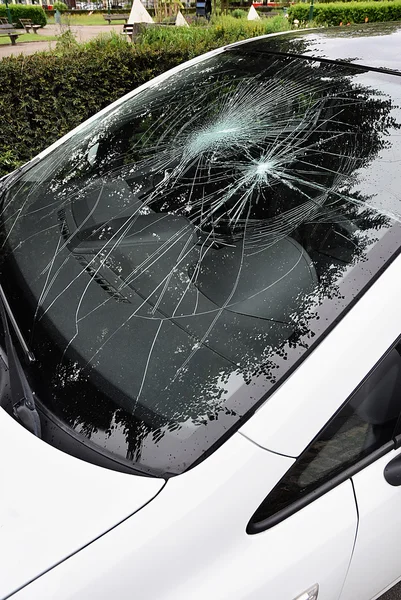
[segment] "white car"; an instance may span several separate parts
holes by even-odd
[[[30,600],[373,600],[401,579],[401,256],[401,73],[399,61],[400,25],[390,24],[266,36],[222,48],[180,66],[142,86],[99,113],[1,182],[1,267],[0,450],[0,598]]]

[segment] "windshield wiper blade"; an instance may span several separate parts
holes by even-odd
[[[35,362],[35,357],[28,347],[28,346],[17,323],[13,313],[4,292],[4,291],[0,283],[0,303],[2,306],[11,323],[13,329],[18,339],[20,345],[24,353],[26,360],[30,363]],[[6,319],[7,327],[8,330],[8,323]],[[4,320],[3,323],[4,326]]]
[[[38,437],[41,437],[41,427],[40,418],[35,405],[34,393],[29,384],[15,348],[13,342],[9,327],[9,320],[28,361],[29,362],[35,362],[35,357],[29,349],[17,324],[1,285],[0,286],[0,313],[5,335],[5,341],[10,383],[12,404],[13,412],[16,418],[30,431]]]

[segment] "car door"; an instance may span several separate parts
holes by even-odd
[[[279,600],[338,600],[340,596],[351,558],[357,529],[357,516],[351,481],[346,481],[315,501],[266,530],[255,533],[249,543],[255,545],[251,553],[260,560],[249,561],[247,584],[248,591],[243,584],[242,593],[235,597],[242,600],[261,600],[265,598]],[[263,572],[263,578],[259,577],[259,585],[255,585],[255,577]]]
[[[340,600],[370,599],[378,598],[401,577],[401,555],[399,548],[401,537],[401,487],[392,485],[387,482],[384,475],[386,469],[392,460],[396,460],[400,470],[401,449],[392,451],[380,458],[353,477],[353,483],[358,506],[359,522],[357,539],[349,571]]]
[[[394,433],[395,443],[392,449],[357,473],[352,478],[358,508],[359,522],[357,539],[350,568],[340,600],[353,600],[357,598],[376,598],[401,578],[401,555],[398,549],[401,537],[401,447],[401,438],[399,425]],[[386,358],[389,368],[386,385],[393,389],[395,401],[400,403],[401,397],[400,372],[398,365],[401,348],[398,344]],[[388,388],[382,386],[381,397],[388,397]],[[375,419],[379,419],[381,414],[377,413]]]
[[[345,403],[297,460],[256,511],[248,526],[248,533],[259,535],[292,520],[297,514],[302,515],[307,507],[315,505],[323,498],[330,495],[345,483],[351,483],[356,497],[359,523],[353,555],[340,600],[369,600],[377,596],[395,580],[401,577],[401,555],[396,551],[401,535],[401,450],[396,450],[401,402],[401,346],[397,343],[387,352]],[[319,585],[319,595],[308,592],[303,597],[301,589],[299,597],[308,600],[316,597],[322,600],[331,597],[323,581],[309,581],[312,589],[315,584]],[[341,505],[333,509],[328,517],[334,523],[342,522]],[[389,463],[393,464],[387,476],[384,472]],[[279,600],[291,600],[288,595],[283,595]],[[396,464],[390,462],[399,457]]]

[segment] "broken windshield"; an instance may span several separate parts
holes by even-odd
[[[12,182],[5,196],[2,211],[3,274],[42,370],[40,402],[65,424],[96,447],[155,475],[179,474],[199,460],[251,414],[363,290],[398,249],[400,204],[399,77],[299,58],[251,52],[252,42],[200,62],[140,91],[88,124]]]

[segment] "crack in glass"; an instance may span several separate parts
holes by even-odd
[[[143,465],[150,473],[176,473],[186,469],[225,433],[247,414],[285,373],[292,355],[299,357],[319,338],[319,309],[329,302],[344,308],[350,300],[344,300],[340,283],[368,260],[369,253],[400,220],[399,196],[394,185],[385,193],[380,173],[394,147],[398,153],[399,110],[388,92],[394,81],[393,76],[356,72],[350,67],[250,52],[243,47],[195,65],[149,87],[93,121],[23,174],[9,190],[1,210],[4,271],[21,274],[20,294],[27,285],[25,322],[38,356],[52,378],[52,398],[42,401],[71,427],[108,452]]]

